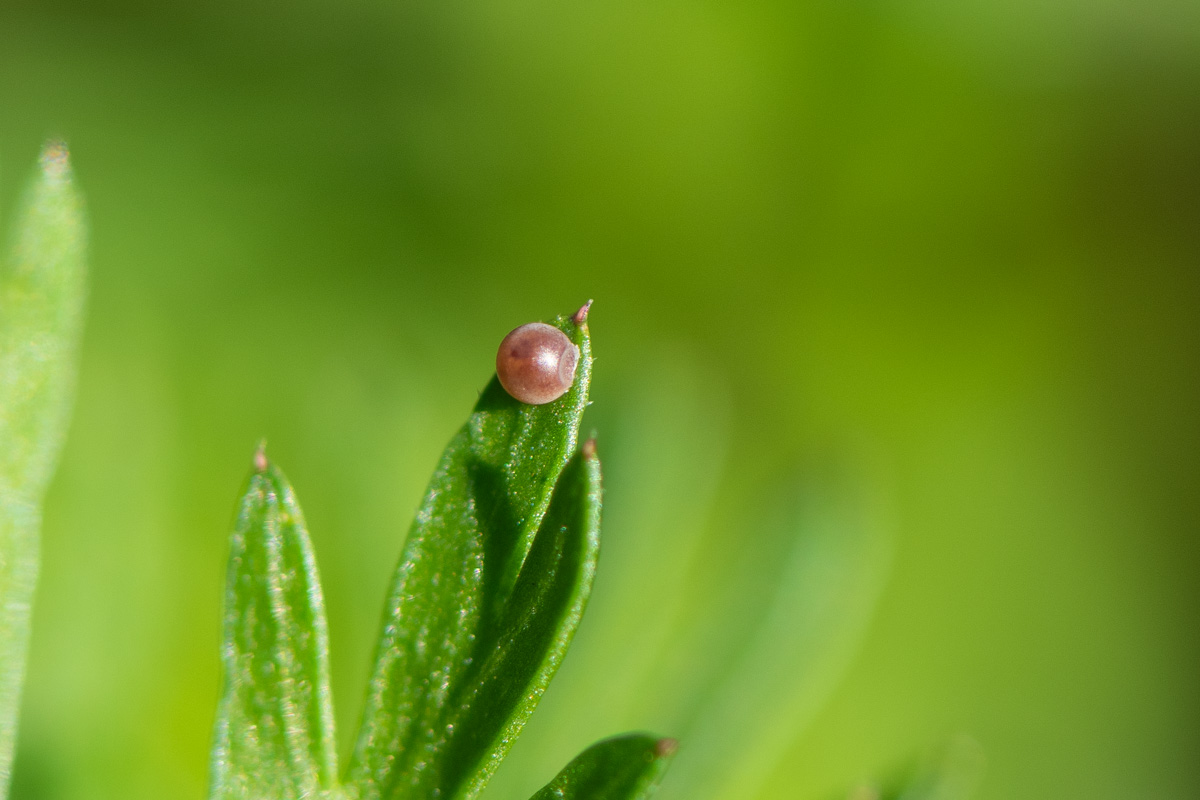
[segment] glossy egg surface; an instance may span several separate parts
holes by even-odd
[[[560,329],[544,323],[536,322],[520,326],[509,333],[500,344],[496,360],[496,372],[501,384],[510,395],[523,403],[539,405],[551,402],[562,396],[573,384],[580,350]]]

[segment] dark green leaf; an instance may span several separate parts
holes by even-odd
[[[588,331],[581,312],[579,320],[560,318],[554,322],[581,350],[573,388],[553,403],[533,407],[514,400],[493,378],[469,419],[445,451],[411,529],[388,602],[360,734],[347,781],[347,790],[362,800],[385,800],[474,797],[483,787],[543,694],[576,628],[590,589],[598,548],[600,471],[590,447],[586,457],[576,453],[579,421],[586,405],[591,363]]]
[[[218,712],[212,760],[212,797],[222,800],[278,800],[329,796],[336,791],[336,756],[328,663],[328,640],[322,594],[313,553],[300,507],[286,478],[260,452],[232,532],[226,592],[223,647],[224,691]]]
[[[638,734],[612,738],[595,744],[573,760],[556,778],[535,794],[531,800],[641,800],[650,796],[662,777],[676,748],[676,741]]]
[[[42,502],[66,433],[74,387],[85,292],[85,232],[81,199],[74,185],[65,146],[53,142],[43,150],[40,171],[25,194],[9,264],[0,273],[0,797],[6,795],[28,642],[32,596],[38,568],[38,544]]]

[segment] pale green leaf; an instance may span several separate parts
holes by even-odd
[[[875,608],[890,564],[890,538],[881,505],[868,488],[872,483],[863,476],[807,477],[788,490],[762,524],[767,534],[787,544],[771,565],[760,560],[750,580],[771,588],[765,606],[749,623],[738,648],[727,655],[719,674],[703,694],[690,695],[697,710],[673,729],[687,745],[661,790],[663,800],[734,800],[756,796],[787,750],[825,702],[854,657]],[[738,592],[748,592],[748,585],[741,584]]]
[[[51,143],[43,150],[39,171],[25,193],[17,221],[14,245],[6,265],[0,272],[0,798],[7,793],[28,643],[32,596],[37,576],[41,506],[67,431],[74,389],[85,293],[85,230],[81,198],[74,185],[67,150],[61,143]]]

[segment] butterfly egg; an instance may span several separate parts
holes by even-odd
[[[544,323],[536,322],[520,326],[509,333],[500,344],[496,360],[496,370],[500,383],[511,396],[525,404],[539,405],[551,402],[562,396],[573,384],[580,350],[560,329]]]

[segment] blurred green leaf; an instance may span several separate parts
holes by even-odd
[[[932,758],[916,768],[908,778],[885,790],[880,796],[886,800],[966,800],[975,794],[985,768],[985,760],[982,748],[974,739],[966,736],[958,736],[946,745]]]
[[[0,274],[0,798],[7,793],[28,643],[32,597],[37,575],[41,505],[66,433],[74,390],[78,344],[81,332],[85,291],[85,231],[81,198],[74,185],[66,147],[52,142],[42,152],[40,167],[23,200],[9,263]]]
[[[845,800],[967,800],[975,794],[985,767],[985,758],[981,747],[974,739],[967,736],[957,736],[931,756],[916,762],[898,775],[877,785],[864,784],[851,791]]]
[[[590,747],[577,757],[548,784],[535,794],[531,800],[638,800],[649,797],[661,779],[676,749],[676,741],[639,734],[632,734],[605,740]]]
[[[296,496],[281,471],[269,464],[260,450],[231,537],[224,620],[224,691],[218,712],[212,759],[212,797],[222,800],[277,800],[336,796],[336,752],[328,661],[328,638],[323,597],[311,544]]]
[[[873,613],[890,566],[890,540],[878,500],[871,493],[872,482],[855,470],[852,474],[811,475],[790,486],[760,523],[763,534],[777,540],[782,549],[765,548],[735,582],[731,556],[729,584],[740,594],[751,594],[750,581],[770,588],[764,608],[754,611],[736,648],[729,646],[709,685],[688,700],[696,710],[675,728],[687,745],[660,794],[665,798],[731,800],[754,796],[836,686],[855,656]],[[659,694],[671,694],[667,686]]]
[[[562,398],[542,406],[527,406],[510,397],[495,379],[487,386],[470,418],[445,451],[411,529],[387,605],[361,730],[348,775],[347,790],[362,800],[475,796],[493,773],[543,693],[575,631],[591,587],[598,550],[600,471],[594,456],[575,453],[581,416],[586,406],[591,364],[587,326],[562,317],[553,322],[581,348],[575,383]]]

